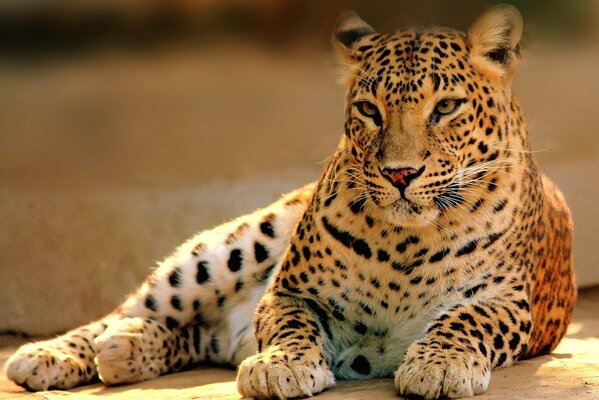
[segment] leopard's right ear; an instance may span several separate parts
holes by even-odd
[[[342,13],[338,18],[335,24],[333,36],[332,40],[339,56],[344,59],[352,61],[356,61],[358,55],[355,46],[362,38],[368,35],[375,34],[376,32],[372,27],[360,18],[356,12],[350,10]]]

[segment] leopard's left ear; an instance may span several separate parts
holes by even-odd
[[[471,60],[480,61],[492,72],[498,73],[500,76],[511,79],[520,58],[520,42],[523,30],[523,20],[519,11],[511,5],[500,4],[490,8],[473,23],[468,32],[468,41],[470,46]]]
[[[338,18],[335,24],[332,40],[340,56],[345,59],[354,61],[358,58],[358,53],[355,45],[364,37],[376,33],[376,31],[368,24],[360,18],[356,12],[352,11],[344,11]]]

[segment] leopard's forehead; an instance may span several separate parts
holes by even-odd
[[[465,34],[456,30],[438,28],[433,30],[420,30],[414,29],[398,31],[390,34],[377,34],[367,37],[357,46],[358,60],[367,68],[378,68],[388,70],[398,68],[415,72],[424,72],[448,67],[467,55],[467,43]]]
[[[468,52],[468,46],[465,33],[454,30],[441,28],[433,29],[414,29],[397,31],[391,34],[377,34],[363,39],[356,48],[359,74],[358,87],[371,92],[376,96],[381,89],[386,92],[387,101],[406,103],[417,102],[422,98],[421,87],[427,79],[432,80],[433,90],[437,90],[441,86],[447,87],[465,81],[469,73],[467,64]]]

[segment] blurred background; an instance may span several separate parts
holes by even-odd
[[[59,332],[94,319],[111,310],[143,280],[153,266],[193,233],[269,203],[282,193],[317,178],[342,133],[344,91],[329,39],[333,22],[341,10],[354,9],[381,33],[416,25],[444,25],[465,30],[494,1],[469,1],[229,0],[1,0],[0,5],[0,332],[34,335]],[[580,287],[599,284],[599,248],[596,244],[599,228],[599,134],[596,121],[599,111],[599,1],[587,0],[513,1],[525,17],[524,58],[513,85],[527,112],[533,149],[545,172],[559,183],[573,210],[576,223],[575,262]]]

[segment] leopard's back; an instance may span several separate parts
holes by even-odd
[[[531,287],[531,309],[533,320],[533,326],[526,357],[532,357],[548,353],[554,349],[565,334],[571,318],[577,295],[571,252],[573,233],[573,223],[571,213],[562,194],[552,181],[543,174],[541,181],[544,203],[544,208],[538,218],[539,222],[534,231],[535,250],[539,256],[533,268]]]

